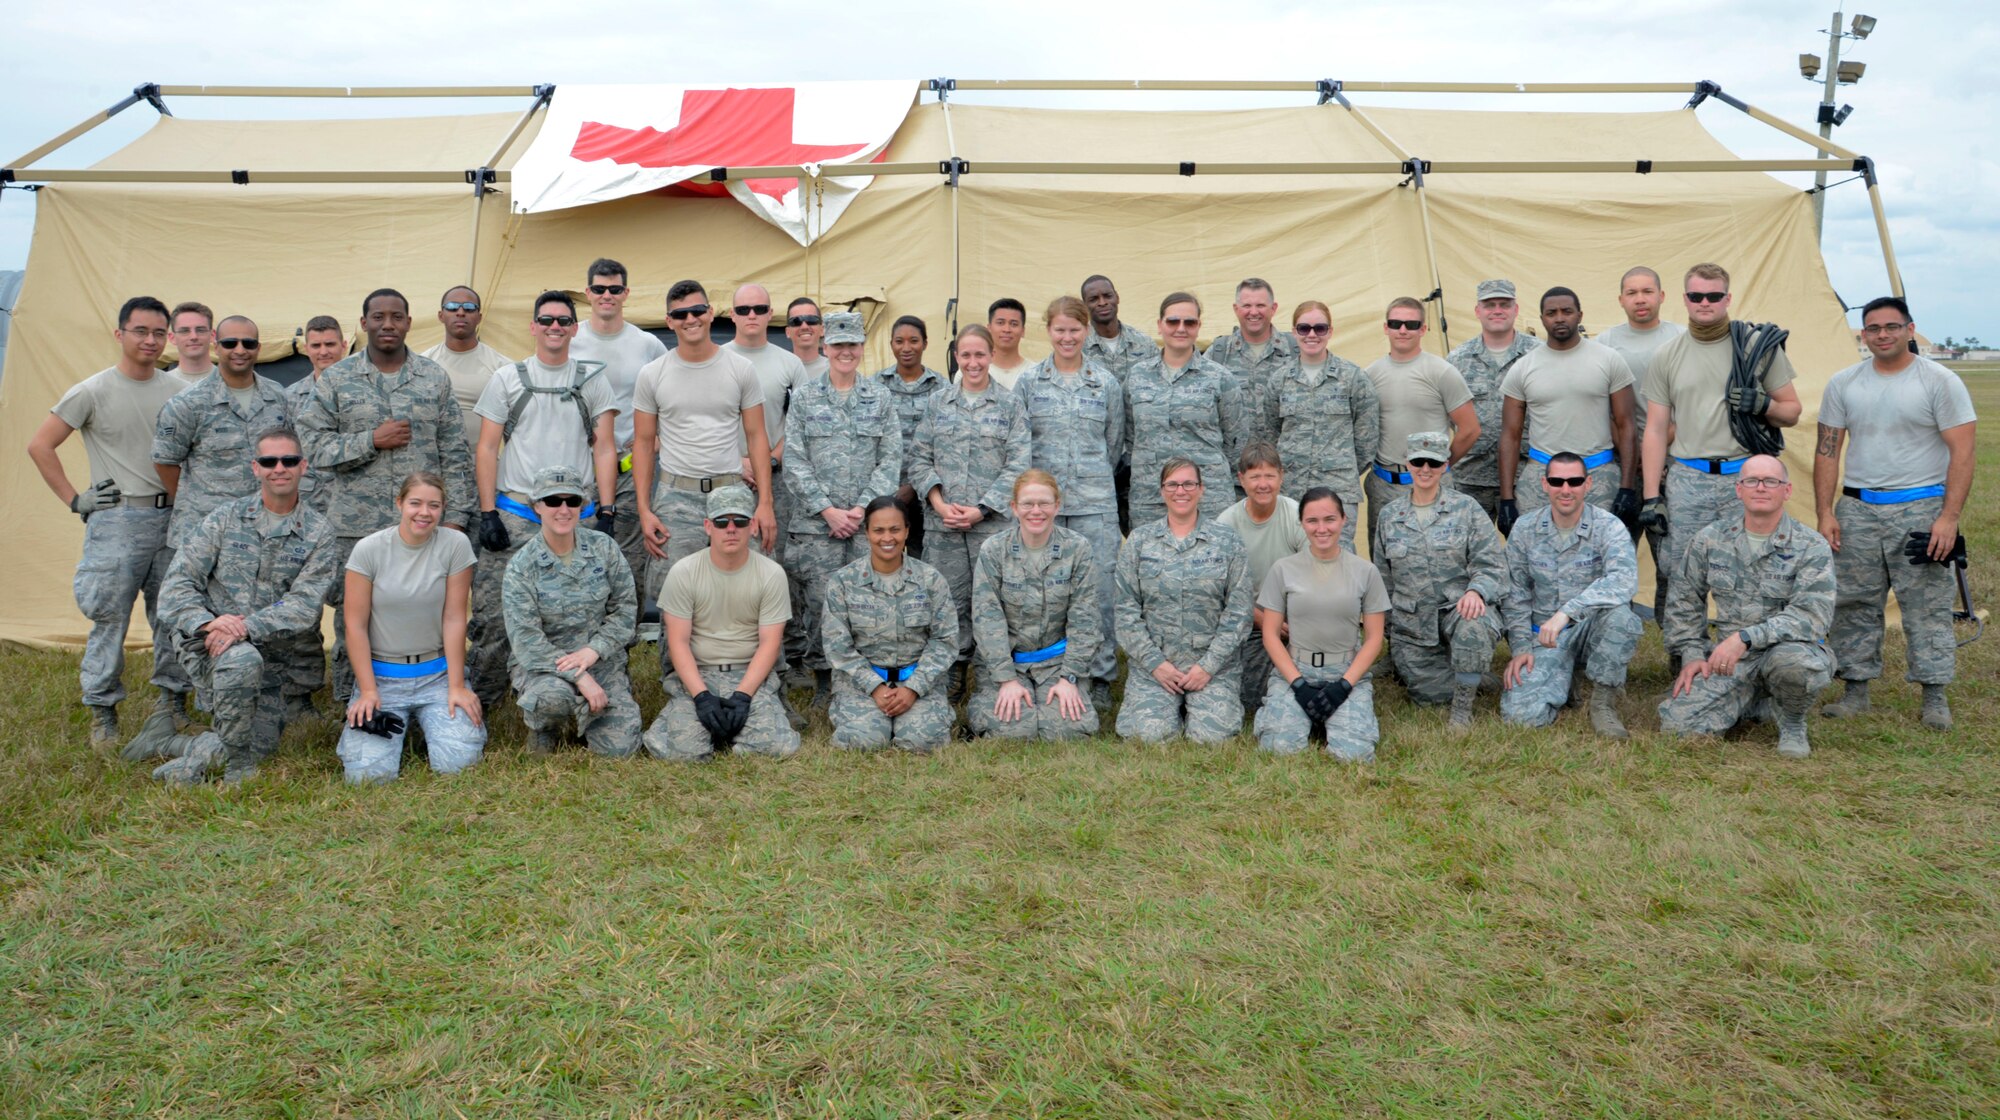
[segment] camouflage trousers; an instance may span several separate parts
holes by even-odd
[[[1696,471],[1670,459],[1665,469],[1662,491],[1668,501],[1668,531],[1662,538],[1666,567],[1671,575],[1678,575],[1687,546],[1702,529],[1715,522],[1742,517],[1742,507],[1736,495],[1736,475],[1713,475]]]
[[[871,750],[891,746],[921,753],[943,746],[950,738],[955,713],[941,690],[920,696],[908,711],[893,719],[882,714],[871,695],[861,692],[845,673],[835,673],[829,716],[833,726],[832,745],[844,749]]]
[[[647,593],[641,600],[642,613],[647,605],[657,603],[658,591],[672,565],[710,546],[704,529],[708,494],[697,490],[686,490],[661,484],[656,487],[650,507],[669,532],[666,560],[652,558],[651,565],[658,568],[658,581],[649,572]]]
[[[1500,716],[1508,723],[1541,728],[1552,724],[1568,699],[1573,673],[1580,659],[1586,677],[1599,686],[1617,688],[1625,685],[1628,669],[1643,631],[1643,622],[1624,604],[1591,611],[1571,621],[1558,636],[1554,650],[1535,644],[1512,652],[1534,654],[1534,663],[1516,686],[1501,693]]]
[[[801,584],[801,610],[795,613],[804,632],[805,650],[800,667],[813,670],[824,670],[830,667],[823,647],[823,612],[826,587],[833,574],[848,563],[867,555],[867,544],[864,533],[858,532],[843,541],[826,534],[790,533],[787,545],[791,566]]]
[[[1644,537],[1653,559],[1654,575],[1654,589],[1652,601],[1653,617],[1656,627],[1663,626],[1665,604],[1667,600],[1671,573],[1665,558],[1665,536],[1656,529],[1648,526],[1644,531]]]
[[[613,536],[633,575],[637,594],[639,618],[643,617],[648,604],[656,602],[659,589],[665,578],[665,569],[662,565],[657,572],[653,570],[658,563],[646,549],[639,519],[640,504],[633,472],[626,470],[619,474],[615,489],[615,504],[619,514],[615,522]],[[697,536],[702,537],[705,546],[705,536],[697,530]]]
[[[1494,473],[1495,481],[1490,483],[1482,482],[1469,482],[1462,479],[1454,480],[1453,485],[1455,489],[1475,499],[1491,520],[1497,518],[1497,504],[1500,495],[1496,468]]]
[[[336,541],[336,577],[329,588],[327,603],[332,606],[335,636],[331,660],[332,698],[336,706],[343,710],[352,697],[354,688],[354,678],[347,651],[344,598],[344,584],[347,565],[353,550],[361,538],[355,537],[338,537]]]
[[[1785,642],[1744,654],[1731,675],[1714,674],[1694,680],[1688,692],[1677,698],[1669,696],[1658,708],[1662,730],[1681,734],[1720,735],[1734,727],[1761,696],[1768,695],[1776,706],[1787,714],[1803,718],[1811,703],[1830,682],[1835,665],[1834,654],[1819,643]]]
[[[944,576],[958,611],[959,641],[958,660],[966,660],[971,657],[974,646],[970,598],[974,568],[981,548],[986,541],[1009,526],[1007,521],[996,517],[984,520],[969,531],[953,531],[936,524],[928,527],[925,559]]]
[[[1296,754],[1309,749],[1313,724],[1282,677],[1273,673],[1252,727],[1260,749],[1277,754]],[[1365,676],[1324,725],[1328,753],[1345,762],[1373,762],[1380,729],[1373,704],[1372,681]],[[1344,673],[1347,666],[1301,667],[1300,672],[1314,682],[1335,679]]]
[[[1245,713],[1254,716],[1262,704],[1267,684],[1273,669],[1271,661],[1263,646],[1261,629],[1253,623],[1250,634],[1244,641],[1239,656],[1241,667],[1240,695]]]
[[[661,677],[668,701],[643,736],[643,745],[653,757],[673,761],[698,761],[712,757],[717,750],[707,729],[700,724],[692,697],[678,675],[667,668]],[[729,747],[736,753],[787,759],[799,751],[801,740],[788,721],[775,672],[753,693],[749,718]],[[737,689],[748,666],[730,665],[726,666],[697,666],[705,685],[719,699],[728,699]]]
[[[73,581],[74,598],[82,614],[91,622],[79,674],[83,704],[108,707],[123,700],[124,643],[129,630],[134,600],[143,598],[145,617],[153,629],[154,669],[150,683],[164,692],[185,693],[191,687],[174,653],[171,635],[161,633],[157,617],[158,590],[174,552],[165,543],[172,510],[120,506],[94,513],[86,523],[83,550]]]
[[[327,665],[324,636],[319,624],[292,635],[285,651],[286,675],[283,691],[288,700],[308,697],[327,685]],[[336,573],[335,583],[344,583],[345,573],[344,569]]]
[[[990,674],[980,670],[967,710],[969,728],[977,735],[1008,739],[1058,741],[1095,735],[1100,725],[1099,716],[1090,701],[1088,682],[1079,680],[1078,684],[1085,711],[1083,720],[1071,721],[1063,718],[1054,702],[1048,699],[1048,691],[1059,678],[1060,661],[1051,661],[1045,666],[1015,665],[1016,679],[1033,691],[1034,705],[1024,705],[1017,720],[1002,722],[994,713],[999,694],[999,683],[988,679]]]
[[[1115,576],[1119,552],[1123,542],[1115,514],[1062,515],[1056,518],[1058,525],[1079,533],[1090,543],[1099,576],[1098,597],[1103,629],[1103,642],[1090,668],[1090,676],[1096,680],[1110,682],[1117,677],[1117,650],[1115,616],[1116,596]]]
[[[1934,564],[1909,565],[1903,549],[1911,532],[1926,533],[1943,509],[1943,497],[1889,505],[1870,504],[1842,496],[1834,509],[1841,528],[1841,549],[1833,555],[1837,597],[1828,643],[1839,662],[1838,675],[1845,680],[1874,680],[1882,675],[1881,649],[1885,630],[1884,604],[1892,587],[1900,609],[1907,652],[1906,681],[1923,684],[1947,684],[1954,680],[1956,641],[1952,620],[1957,588],[1950,567]]]
[[[506,549],[482,548],[474,569],[467,633],[469,648],[465,670],[467,683],[487,710],[497,710],[505,701],[510,681],[510,647],[506,630],[502,600],[503,583],[508,564],[516,553],[542,531],[539,525],[503,508],[497,511],[510,540]]]
[[[1412,699],[1419,704],[1435,705],[1450,702],[1455,684],[1476,683],[1479,677],[1490,670],[1492,657],[1501,635],[1499,613],[1491,606],[1477,619],[1463,619],[1454,605],[1439,611],[1439,642],[1435,645],[1420,645],[1404,637],[1393,638],[1390,650],[1395,668]]]
[[[487,736],[484,727],[475,725],[467,714],[449,710],[449,674],[442,672],[414,678],[376,677],[380,710],[394,712],[410,724],[421,726],[428,763],[436,773],[456,773],[480,761]],[[369,734],[351,726],[344,726],[336,748],[349,784],[393,781],[399,775],[405,732],[386,737]]]
[[[589,672],[607,694],[607,703],[601,711],[593,713],[575,685],[555,673],[525,673],[516,666],[514,686],[523,721],[531,731],[558,732],[572,722],[593,754],[616,758],[629,757],[638,751],[643,723],[639,707],[634,697],[622,654],[616,658],[600,660]]]
[[[1546,472],[1546,465],[1524,457],[1516,474],[1515,493],[1519,511],[1522,516],[1549,505],[1543,482]],[[1614,460],[1586,471],[1591,483],[1586,500],[1590,504],[1609,512],[1618,490],[1621,479],[1621,466]]]
[[[1225,742],[1242,731],[1243,709],[1240,692],[1240,666],[1234,657],[1203,689],[1178,695],[1169,692],[1147,671],[1134,664],[1129,674],[1114,726],[1119,736],[1157,742],[1183,738],[1200,743],[1215,744]]]
[[[205,701],[212,716],[212,729],[221,741],[231,764],[255,764],[276,753],[284,726],[283,684],[287,677],[284,656],[291,634],[265,644],[271,655],[249,641],[237,641],[217,656],[211,658],[200,636],[184,637],[177,641],[180,664]]]
[[[794,500],[783,480],[782,470],[774,468],[772,479],[774,515],[780,530],[767,554],[785,569],[792,616],[785,625],[784,659],[774,672],[782,673],[786,667],[801,668],[805,666],[810,646],[805,611],[803,582],[791,557],[790,544],[791,535],[783,529],[790,524]]]

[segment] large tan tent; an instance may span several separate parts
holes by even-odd
[[[1532,325],[1533,293],[1559,283],[1580,291],[1591,332],[1620,321],[1615,288],[1627,267],[1647,263],[1675,284],[1687,265],[1713,259],[1733,271],[1737,317],[1787,326],[1810,428],[1825,379],[1858,356],[1817,247],[1811,197],[1759,170],[1635,172],[1640,162],[1735,163],[1690,110],[1608,113],[1367,109],[1365,116],[1339,104],[1239,111],[1079,111],[986,107],[926,100],[915,106],[888,149],[887,167],[962,158],[966,173],[878,176],[833,228],[807,249],[733,200],[659,193],[523,217],[510,211],[506,171],[535,133],[518,113],[341,121],[212,121],[167,117],[77,181],[42,174],[35,234],[0,397],[0,443],[13,448],[0,498],[11,584],[0,639],[39,645],[79,645],[87,628],[70,595],[82,526],[51,497],[20,449],[65,387],[115,361],[115,308],[134,293],[200,301],[260,324],[266,361],[291,354],[295,332],[317,313],[355,322],[364,292],[389,285],[409,293],[420,322],[411,345],[429,347],[442,332],[423,310],[448,286],[470,280],[486,298],[485,337],[504,352],[527,352],[528,300],[545,287],[579,288],[590,259],[613,255],[633,268],[632,319],[657,326],[669,284],[696,276],[714,291],[757,280],[782,301],[800,293],[865,310],[876,327],[910,313],[932,323],[932,365],[941,366],[952,299],[976,322],[994,297],[1014,295],[1034,309],[1098,271],[1118,282],[1127,321],[1150,328],[1159,295],[1184,288],[1204,298],[1209,333],[1227,331],[1234,282],[1255,274],[1273,283],[1281,307],[1316,297],[1335,310],[1334,351],[1364,364],[1384,352],[1379,315],[1391,297],[1440,292],[1452,343],[1473,336],[1473,285],[1496,275],[1519,284]],[[1499,171],[1483,165],[1583,160],[1607,170],[1565,174]],[[478,203],[459,173],[489,165],[501,170],[490,198]],[[1115,174],[1015,168],[1009,164],[1147,164]],[[1790,436],[1794,472],[1808,469],[1809,436]],[[1435,161],[1428,177],[1414,183],[1401,162],[1412,155]],[[88,473],[79,440],[64,448],[72,480]],[[435,173],[436,183],[331,181],[379,178]],[[175,172],[202,172],[223,182],[169,182]],[[887,365],[884,331],[875,331],[870,358]],[[248,185],[229,184],[226,172],[249,165]],[[261,167],[293,173],[294,182],[273,182]]]

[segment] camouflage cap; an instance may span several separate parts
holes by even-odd
[[[825,315],[823,320],[825,332],[824,342],[828,345],[846,343],[865,344],[866,338],[862,316],[855,312],[836,312]]]
[[[731,515],[754,516],[756,508],[755,497],[746,486],[732,485],[713,490],[706,499],[706,516],[711,519],[721,516]]]
[[[1489,279],[1479,283],[1476,292],[1476,300],[1482,301],[1490,299],[1517,299],[1516,288],[1512,281],[1504,279]]]
[[[1405,462],[1421,458],[1441,462],[1449,462],[1450,436],[1445,432],[1412,432],[1407,439],[1407,452]]]
[[[574,495],[588,497],[589,492],[582,474],[573,468],[565,466],[552,466],[539,471],[534,477],[529,492],[530,499],[537,502],[554,495]]]

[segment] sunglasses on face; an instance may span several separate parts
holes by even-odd
[[[288,468],[297,467],[303,460],[303,456],[298,454],[288,455],[265,455],[255,457],[253,461],[259,466],[269,470],[281,466]]]
[[[551,508],[581,508],[585,503],[585,499],[579,495],[553,495],[541,499],[541,503]]]
[[[1190,318],[1169,317],[1162,320],[1169,329],[1179,329],[1186,328],[1191,329],[1199,327],[1201,321],[1198,317]]]
[[[1561,488],[1582,488],[1588,481],[1588,476],[1555,477],[1544,476],[1546,481],[1550,486]]]
[[[591,284],[587,289],[591,295],[622,295],[628,290],[625,284]]]
[[[769,314],[771,310],[770,304],[747,304],[745,305],[735,305],[732,310],[736,317],[760,316]]]
[[[714,528],[723,529],[729,528],[740,529],[745,528],[751,525],[753,519],[746,515],[725,515],[709,519]]]
[[[709,313],[711,309],[710,305],[703,303],[669,310],[667,313],[669,318],[678,321],[701,316]]]
[[[575,317],[570,315],[538,315],[535,319],[536,323],[544,327],[552,326],[565,327],[573,326],[577,321]]]
[[[441,304],[441,310],[448,312],[457,312],[478,313],[481,305],[475,301],[446,301]]]
[[[1441,469],[1446,465],[1442,462],[1434,459],[1417,458],[1409,460],[1409,466],[1413,469]]]
[[[261,344],[258,338],[226,338],[217,340],[217,345],[224,350],[233,350],[241,348],[253,351],[258,350]]]
[[[1728,297],[1729,292],[1686,292],[1685,295],[1688,302],[1693,303],[1709,302],[1718,304]]]
[[[1389,330],[1407,330],[1414,331],[1421,330],[1424,326],[1423,320],[1419,319],[1406,320],[1390,318],[1385,320],[1385,324]]]
[[[1303,336],[1320,336],[1329,335],[1331,330],[1330,324],[1299,323],[1294,325],[1294,333]]]
[[[823,322],[821,316],[816,315],[798,315],[790,316],[787,321],[789,327],[818,326]]]

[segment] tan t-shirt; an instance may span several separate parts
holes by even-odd
[[[1325,653],[1325,666],[1342,672],[1360,647],[1362,615],[1387,612],[1392,605],[1385,585],[1375,566],[1345,548],[1333,561],[1320,561],[1304,550],[1279,560],[1264,577],[1255,605],[1282,614],[1289,624],[1290,648],[1296,659],[1301,651]]]
[[[447,374],[460,408],[469,451],[475,450],[480,427],[475,408],[495,370],[504,366],[511,366],[513,361],[481,341],[472,350],[461,353],[453,351],[442,341],[420,355],[437,363]]]
[[[742,567],[732,572],[721,571],[713,562],[710,549],[703,549],[674,564],[666,577],[660,600],[662,613],[692,622],[691,649],[698,666],[747,665],[758,651],[758,627],[784,623],[792,617],[786,573],[778,563],[753,550]]]
[[[114,480],[125,498],[149,498],[166,492],[151,455],[159,411],[168,400],[186,387],[179,379],[156,370],[146,381],[132,380],[113,366],[82,380],[67,390],[50,411],[80,434],[90,462],[91,478],[86,486],[107,478]]]
[[[373,533],[356,542],[346,568],[369,579],[372,585],[368,629],[371,654],[377,657],[421,655],[443,648],[442,620],[449,577],[474,565],[475,559],[468,537],[454,529],[440,525],[422,546],[412,547],[403,541],[396,525]]]
[[[643,367],[634,391],[634,410],[657,415],[658,461],[662,473],[699,477],[740,472],[742,453],[742,412],[765,404],[764,390],[754,367],[742,355],[720,346],[712,357],[701,363],[686,363],[676,349]]]
[[[752,348],[742,347],[733,339],[724,348],[745,358],[755,369],[763,389],[764,418],[768,443],[771,448],[776,449],[784,437],[784,421],[787,405],[787,393],[804,383],[806,376],[804,365],[791,352],[773,344]],[[748,453],[739,434],[739,454]]]
[[[614,403],[620,411],[614,423],[614,434],[621,452],[630,448],[634,437],[633,416],[633,397],[638,374],[645,366],[668,352],[664,343],[647,331],[631,323],[624,323],[619,333],[608,336],[598,334],[593,326],[594,320],[586,317],[572,340],[569,355],[572,360],[603,362],[614,393]]]
[[[1021,375],[1035,364],[1025,359],[1020,364],[1010,367],[1003,367],[996,362],[989,366],[989,375],[993,381],[1010,389],[1014,387]]]
[[[549,393],[534,394],[523,409],[512,437],[502,444],[495,483],[500,491],[523,496],[531,489],[535,475],[545,468],[561,465],[577,470],[584,479],[596,480],[591,434],[603,413],[614,408],[613,389],[601,371],[584,382],[582,396],[591,419],[587,427],[574,401]],[[560,367],[548,367],[537,357],[520,364],[510,364],[495,370],[470,415],[473,423],[488,419],[503,427],[519,395],[530,392],[522,386],[521,371],[525,365],[529,384],[545,389],[573,385],[578,378],[577,363],[569,360]],[[594,485],[588,491],[593,501],[597,492]]]
[[[1380,398],[1381,451],[1378,457],[1387,465],[1400,465],[1405,458],[1409,434],[1430,431],[1451,432],[1449,413],[1473,400],[1462,374],[1446,360],[1427,351],[1405,363],[1387,355],[1365,368]]]
[[[1741,458],[1749,453],[1737,441],[1729,425],[1726,393],[1734,350],[1728,336],[1711,343],[1698,342],[1690,332],[1667,342],[1656,354],[1644,380],[1649,401],[1665,404],[1671,411],[1675,434],[1669,453],[1678,458]],[[1767,393],[1792,383],[1796,374],[1784,350],[1776,351],[1761,381]]]
[[[1509,370],[1501,384],[1502,396],[1525,402],[1527,445],[1546,453],[1571,452],[1585,457],[1613,446],[1610,395],[1633,384],[1634,379],[1624,357],[1603,344],[1584,338],[1575,347],[1560,351],[1549,345],[1538,346],[1521,357]]]
[[[1307,547],[1307,539],[1301,524],[1297,502],[1292,498],[1280,495],[1272,516],[1260,525],[1252,519],[1247,498],[1237,502],[1222,513],[1217,519],[1232,529],[1243,539],[1248,553],[1252,586],[1259,586],[1271,567],[1280,559]]]

